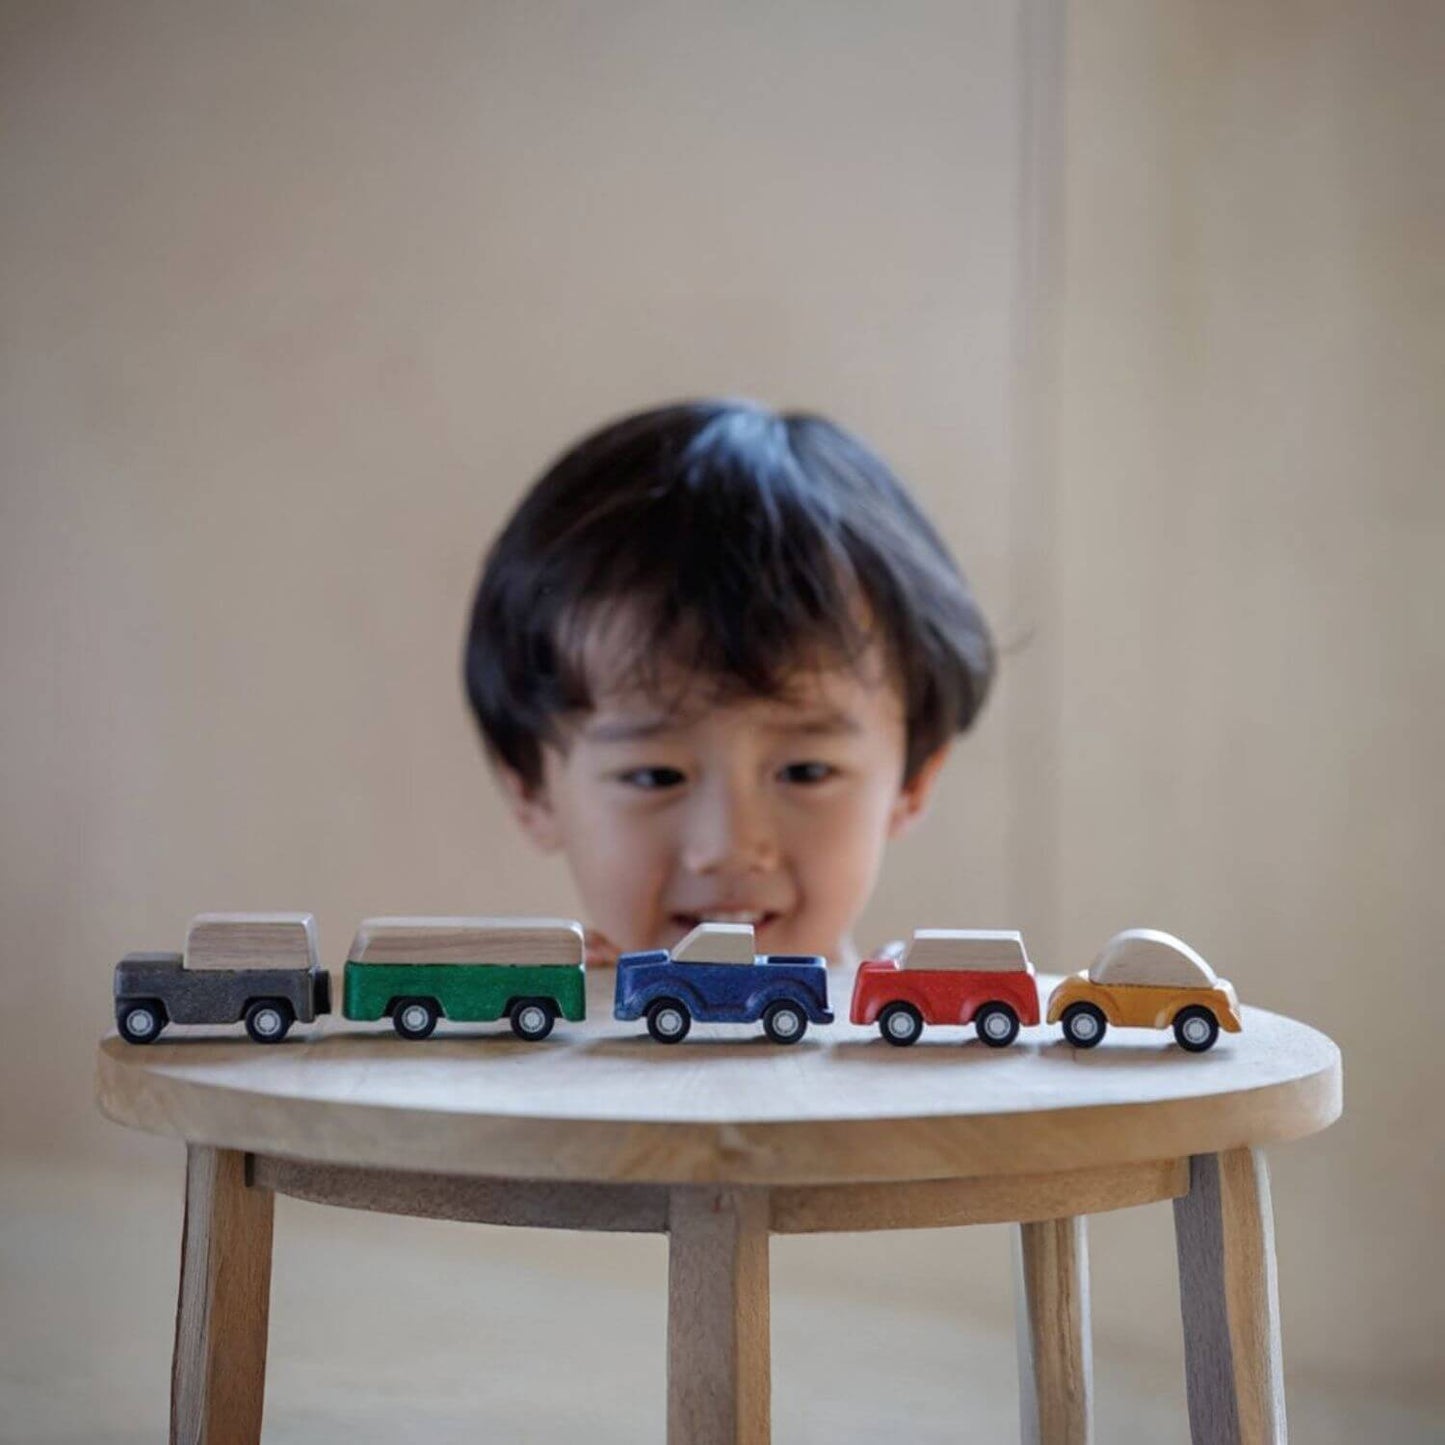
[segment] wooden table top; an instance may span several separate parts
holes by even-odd
[[[300,1027],[280,1046],[257,1046],[233,1031],[174,1028],[157,1044],[137,1048],[110,1034],[98,1044],[97,1098],[102,1111],[116,1122],[193,1142],[318,1162],[508,1178],[675,1183],[806,1184],[988,1177],[1167,1159],[1301,1137],[1326,1127],[1341,1111],[1341,1060],[1334,1042],[1300,1022],[1246,1006],[1242,1034],[1224,1034],[1206,1055],[1183,1053],[1167,1031],[1113,1030],[1095,1051],[1075,1050],[1053,1025],[1023,1030],[1012,1047],[989,1050],[966,1028],[929,1028],[920,1043],[902,1050],[847,1022],[814,1029],[794,1047],[772,1046],[758,1029],[699,1025],[681,1046],[654,1044],[643,1026],[611,1019],[612,971],[598,969],[589,980],[588,1022],[562,1023],[544,1044],[517,1042],[506,1025],[441,1026],[431,1040],[405,1042],[386,1025],[353,1024],[335,1017]],[[829,990],[845,1016],[851,979],[837,977]],[[1040,978],[1041,997],[1055,980]]]

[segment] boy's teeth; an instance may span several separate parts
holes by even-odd
[[[706,918],[710,921],[726,923],[750,924],[755,925],[766,915],[756,912],[726,912],[718,911],[707,914]]]

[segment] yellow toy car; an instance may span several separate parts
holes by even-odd
[[[1151,929],[1130,929],[1116,935],[1106,944],[1087,972],[1072,974],[1053,990],[1048,1003],[1047,1023],[1060,1022],[1067,1041],[1079,1048],[1092,1048],[1102,1040],[1108,1027],[1172,1028],[1180,1048],[1197,1053],[1209,1050],[1216,1042],[1220,1029],[1237,1034],[1241,1029],[1238,998],[1231,982],[1218,978],[1205,960],[1191,947],[1170,934]]]

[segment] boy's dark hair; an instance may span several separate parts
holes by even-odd
[[[522,501],[486,557],[475,599],[464,658],[466,689],[489,751],[533,788],[542,780],[542,742],[561,740],[557,724],[566,713],[592,706],[583,650],[591,631],[624,605],[630,634],[629,679],[647,686],[668,657],[710,677],[727,695],[779,696],[792,669],[821,655],[855,661],[873,638],[881,640],[903,698],[907,723],[906,780],[954,733],[969,728],[988,691],[995,657],[987,626],[945,545],[887,466],[856,439],[820,415],[780,414],[746,402],[700,401],[672,405],[621,419],[590,435],[557,460]]]

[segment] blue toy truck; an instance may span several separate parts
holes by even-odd
[[[804,1036],[809,1023],[830,1024],[835,1016],[828,1005],[826,961],[817,955],[757,955],[752,925],[701,922],[673,949],[627,953],[618,959],[614,1016],[623,1022],[645,1017],[649,1034],[660,1043],[678,1043],[687,1036],[693,1022],[750,1023],[760,1020],[769,1039],[780,1044],[794,1044]]]

